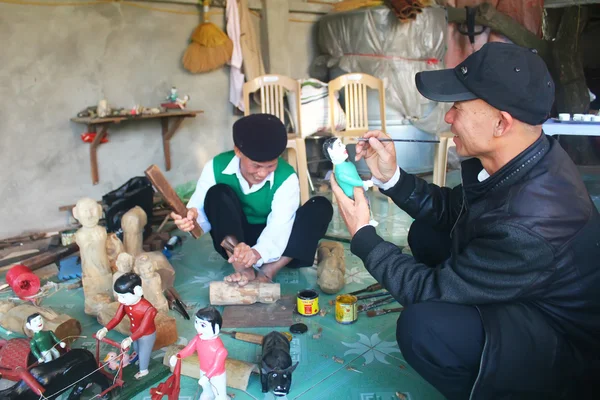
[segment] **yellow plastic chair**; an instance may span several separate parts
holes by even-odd
[[[360,137],[369,130],[368,122],[368,114],[367,89],[370,88],[378,91],[379,97],[379,108],[381,124],[381,131],[386,132],[385,107],[385,91],[382,79],[380,79],[364,73],[349,73],[341,76],[329,82],[328,86],[329,90],[330,128],[333,135],[340,137],[345,144],[357,142],[357,138]],[[336,93],[345,88],[344,104],[344,108],[346,120],[346,128],[342,131],[336,131],[335,126],[335,114],[334,112],[337,100]]]
[[[342,142],[346,144],[356,144],[358,140],[356,140],[369,130],[368,109],[368,88],[373,89],[378,91],[379,99],[379,109],[381,125],[381,130],[386,133],[385,100],[385,88],[382,80],[368,74],[362,73],[350,73],[339,76],[328,83],[329,94],[328,97],[329,101],[330,129],[333,135],[341,138]],[[338,100],[336,94],[345,88],[344,103],[346,126],[345,130],[340,131],[336,131],[335,116],[334,111]],[[392,199],[388,197],[388,202],[392,203]],[[373,190],[378,190],[374,186]]]
[[[447,168],[447,158],[450,147],[455,146],[455,144],[451,137],[455,136],[450,132],[445,132],[437,135],[441,143],[436,144],[434,163],[433,172],[433,183],[439,186],[445,186],[446,182]]]
[[[295,121],[295,133],[288,134],[287,153],[288,161],[294,168],[299,177],[300,189],[300,200],[303,205],[309,198],[309,181],[307,160],[305,142],[301,135],[301,123],[300,106],[301,90],[299,82],[289,77],[278,75],[263,75],[243,84],[243,96],[245,115],[250,115],[250,96],[256,92],[259,92],[261,113],[273,114],[285,123],[285,113],[284,98],[287,92],[291,92],[295,94],[296,98],[296,109],[297,121]]]

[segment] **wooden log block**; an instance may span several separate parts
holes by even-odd
[[[152,183],[156,190],[161,193],[161,194],[169,206],[178,214],[182,216],[187,216],[187,209],[179,197],[156,165],[152,165],[145,170],[145,174]],[[196,221],[194,221],[194,227],[190,234],[197,239],[204,233]]]
[[[250,376],[253,372],[259,374],[258,366],[255,364],[230,358],[227,358],[225,363],[227,387],[244,391],[247,389]],[[199,364],[197,354],[192,355],[182,359],[181,374],[192,378],[199,379]],[[166,350],[163,360],[163,364],[170,367],[169,360],[172,355],[176,355],[184,346],[169,346]],[[174,368],[170,368],[172,372]]]
[[[81,335],[82,330],[80,322],[66,314],[59,314],[50,308],[35,306],[31,304],[23,304],[17,305],[10,301],[0,301],[0,325],[5,329],[28,337],[32,337],[33,333],[25,327],[26,322],[28,316],[35,313],[39,313],[44,318],[44,330],[50,330],[54,332],[59,339],[68,341],[69,343],[77,339],[75,336]]]
[[[172,317],[164,313],[159,312],[155,318],[156,334],[156,340],[152,351],[172,345],[178,341],[178,333],[175,318]],[[101,308],[97,317],[99,323],[104,326],[113,318],[116,313],[119,306],[119,302],[113,302]],[[126,336],[131,336],[130,325],[130,321],[128,317],[124,317],[123,320],[113,329]]]
[[[281,295],[279,283],[265,283],[256,281],[252,281],[244,286],[240,286],[236,283],[232,283],[221,281],[212,281],[209,288],[210,304],[215,305],[247,305],[257,303],[273,303],[280,299]]]

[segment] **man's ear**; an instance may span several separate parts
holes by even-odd
[[[75,206],[74,208],[73,206],[72,213],[74,218],[78,220],[79,220],[78,211],[77,206]]]
[[[514,124],[514,118],[509,113],[504,111],[499,111],[499,117],[494,127],[494,137],[500,137],[504,135],[510,131]]]
[[[139,286],[135,286],[134,290],[134,294],[137,296],[143,296],[143,291],[142,287],[138,285]]]

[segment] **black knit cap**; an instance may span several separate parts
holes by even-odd
[[[252,160],[258,162],[270,161],[279,158],[287,146],[287,132],[285,126],[276,116],[269,114],[252,114],[241,118],[234,123],[233,128],[233,137],[234,145],[246,156]]]

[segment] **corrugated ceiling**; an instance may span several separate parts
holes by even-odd
[[[544,0],[544,7],[549,8],[565,7],[577,5],[596,4],[600,4],[600,0]]]

